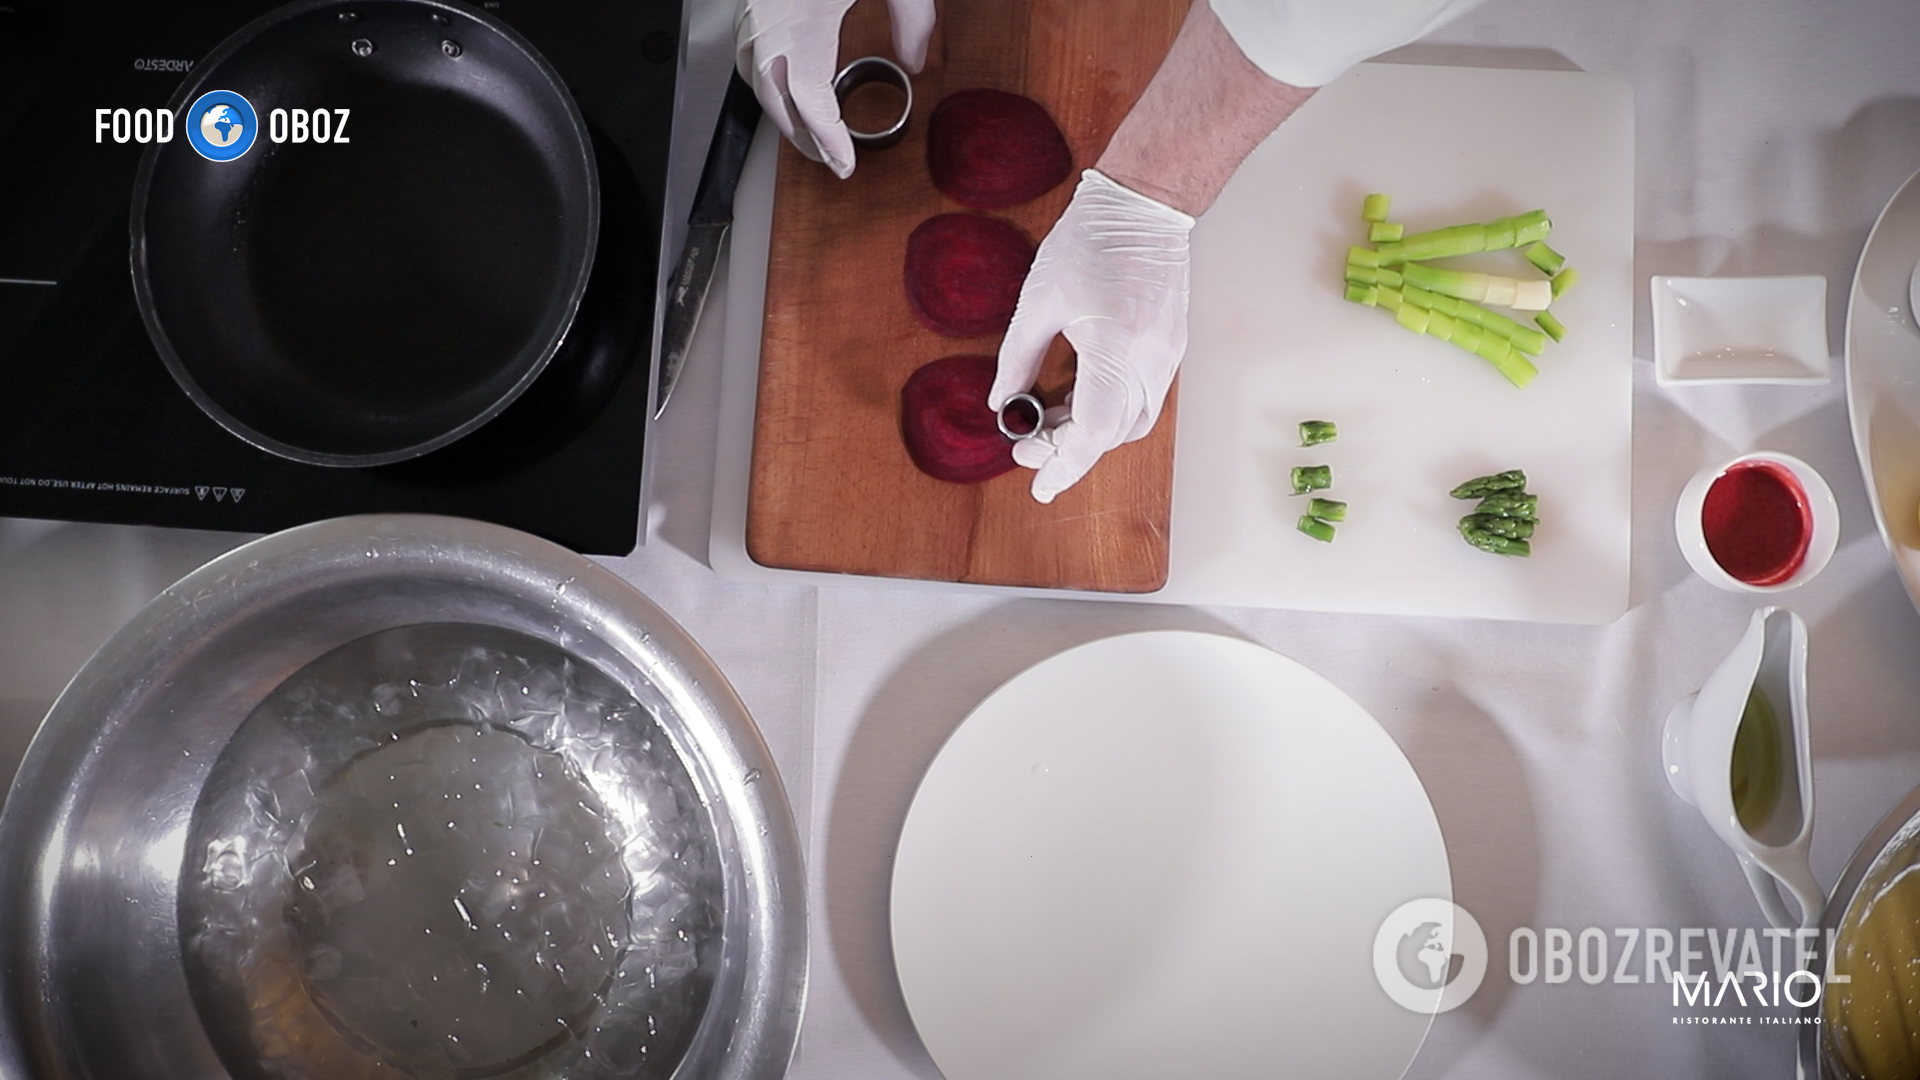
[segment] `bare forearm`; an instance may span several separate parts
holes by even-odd
[[[1169,53],[1137,103],[1120,125],[1095,166],[1115,181],[1197,217],[1210,206],[1243,159],[1314,93],[1312,89],[1292,86],[1267,76],[1242,54],[1205,0],[1196,0]]]

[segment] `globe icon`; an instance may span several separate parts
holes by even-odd
[[[202,114],[199,124],[200,132],[212,146],[223,148],[230,146],[242,137],[245,131],[240,114],[227,104],[218,104],[208,109]]]
[[[1402,974],[1410,984],[1428,989],[1438,989],[1450,983],[1459,975],[1463,958],[1453,952],[1449,933],[1437,922],[1423,922],[1401,938],[1396,949],[1396,958]]]

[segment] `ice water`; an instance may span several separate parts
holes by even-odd
[[[282,683],[242,726],[215,768],[196,812],[180,884],[183,949],[202,1019],[231,1071],[292,1077],[668,1076],[699,1022],[717,960],[720,888],[710,829],[691,777],[653,716],[613,680],[537,639],[492,628],[438,623],[383,632],[344,646]]]

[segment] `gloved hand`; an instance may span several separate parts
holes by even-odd
[[[806,157],[826,164],[843,179],[854,170],[854,150],[831,84],[837,69],[841,22],[854,0],[740,0],[736,23],[736,65],[741,76],[752,86],[767,116]],[[921,71],[935,18],[934,0],[888,0],[896,57],[909,73]]]
[[[1196,219],[1086,169],[1065,212],[1040,245],[999,353],[997,375],[987,403],[996,409],[1034,383],[1052,338],[1063,332],[1077,353],[1077,370],[1064,421],[1050,408],[1049,425],[1038,436],[1015,443],[1014,458],[1023,466],[1038,470],[1030,488],[1035,499],[1044,504],[1080,479],[1110,449],[1145,436],[1153,427],[1186,346],[1189,269],[1188,237]]]

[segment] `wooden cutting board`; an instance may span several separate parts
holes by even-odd
[[[782,143],[777,173],[745,540],[753,561],[774,568],[1000,585],[1119,592],[1155,591],[1167,580],[1175,410],[1172,397],[1151,435],[1108,454],[1083,482],[1043,507],[1027,493],[1032,473],[1022,468],[982,484],[957,486],[920,474],[907,456],[899,432],[899,391],[914,368],[945,355],[997,352],[999,336],[956,341],[923,329],[910,312],[903,286],[903,255],[910,230],[934,214],[964,209],[935,191],[925,165],[927,115],[947,92],[987,86],[1025,94],[1041,103],[1060,125],[1074,154],[1074,175],[1092,164],[1157,67],[1186,15],[1187,0],[942,0],[925,70],[914,79],[914,106],[908,136],[891,150],[862,152],[854,177],[844,182]],[[892,53],[884,0],[860,0],[844,25],[841,60]],[[1076,181],[1072,178],[1035,202],[995,212],[1040,240],[1064,208]],[[1071,353],[1057,340],[1037,390],[1049,405],[1059,404],[1071,381]]]

